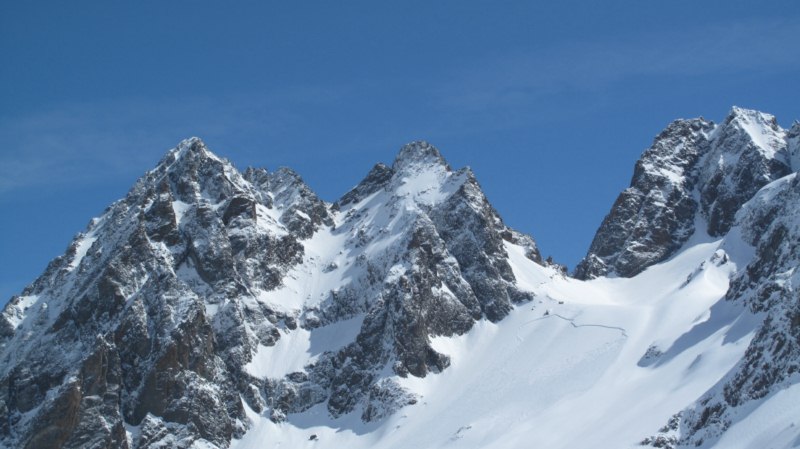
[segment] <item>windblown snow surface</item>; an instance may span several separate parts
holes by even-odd
[[[232,448],[253,449],[268,447],[361,448],[422,448],[445,447],[493,448],[638,448],[641,440],[666,424],[672,415],[690,405],[723,378],[740,359],[753,336],[759,320],[737,303],[724,300],[730,275],[752,258],[752,249],[732,233],[725,239],[693,238],[678,255],[631,278],[600,278],[590,281],[577,281],[527,259],[522,248],[505,243],[518,285],[535,294],[535,300],[519,306],[498,324],[483,320],[465,335],[451,338],[435,337],[434,349],[450,356],[453,364],[441,373],[423,378],[394,378],[404,387],[418,396],[419,400],[382,421],[364,424],[355,413],[332,420],[322,404],[300,414],[291,414],[287,422],[276,423],[248,409],[253,426]],[[793,423],[800,414],[800,391],[793,387],[767,400],[756,412],[737,421],[715,448],[768,448],[773,442],[789,448],[800,432]],[[313,348],[313,342],[292,341],[297,348]],[[773,440],[764,429],[775,429]],[[329,339],[337,340],[334,329]]]

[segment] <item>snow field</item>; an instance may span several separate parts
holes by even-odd
[[[638,443],[664,425],[674,413],[690,405],[724,376],[742,356],[758,323],[738,306],[721,301],[727,289],[729,276],[737,267],[733,257],[724,262],[722,247],[736,244],[719,240],[695,244],[669,261],[652,267],[632,279],[599,279],[587,282],[570,279],[526,259],[523,249],[507,243],[509,259],[520,286],[536,294],[534,301],[519,306],[498,324],[480,320],[467,334],[452,338],[432,337],[433,348],[451,357],[451,366],[441,373],[423,378],[395,378],[401,385],[418,396],[418,402],[377,423],[361,423],[358,411],[337,419],[330,419],[323,404],[289,418],[288,422],[277,424],[250,411],[253,428],[231,447],[238,449],[269,447],[362,448],[437,448],[441,447],[528,448],[638,447]],[[763,419],[756,415],[740,424],[746,433],[748,422]]]

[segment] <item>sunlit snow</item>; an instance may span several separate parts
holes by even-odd
[[[336,420],[329,417],[323,405],[289,417],[288,422],[277,424],[252,412],[253,428],[240,440],[234,440],[233,448],[246,449],[266,447],[365,448],[451,447],[530,448],[637,447],[642,438],[665,424],[671,415],[697,400],[735,365],[750,342],[757,322],[738,306],[721,300],[728,287],[728,276],[737,268],[735,257],[722,258],[726,247],[738,247],[741,243],[718,240],[695,244],[670,261],[654,266],[632,279],[600,279],[584,282],[566,278],[525,258],[523,249],[506,243],[510,261],[520,286],[536,294],[535,301],[519,306],[499,324],[480,320],[469,333],[455,338],[433,337],[433,348],[450,356],[453,364],[439,375],[395,379],[421,399],[380,423],[363,424],[356,412]],[[272,372],[265,366],[259,375],[285,374],[288,369]]]

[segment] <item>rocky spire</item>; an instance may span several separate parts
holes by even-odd
[[[712,236],[721,236],[731,228],[736,211],[762,187],[772,181],[786,175],[790,172],[784,131],[778,126],[774,116],[756,111],[734,107],[726,119],[717,128],[711,140],[711,145],[703,163],[697,170],[698,184],[702,214],[707,223],[707,233]]]
[[[449,167],[437,148],[425,141],[414,141],[402,146],[391,167],[396,171],[406,170],[411,167],[418,166],[431,166],[440,165],[446,167],[449,171]]]
[[[293,169],[282,167],[271,173],[264,169],[248,169],[245,173],[244,177],[255,186],[263,201],[269,209],[275,209],[275,213],[279,216],[279,220],[287,229],[291,233],[302,240],[310,237],[323,225],[331,226],[333,222],[327,206],[313,191]]]
[[[696,167],[701,159],[710,149],[709,135],[714,129],[713,123],[700,118],[688,120],[678,120],[672,123],[656,137],[652,146],[644,152],[636,164],[630,187],[621,193],[595,235],[587,255],[576,268],[575,277],[586,279],[613,273],[623,276],[633,276],[645,268],[670,256],[695,232],[695,216],[698,206],[693,193],[696,188]]]
[[[671,256],[697,231],[713,236],[723,236],[732,226],[736,211],[764,185],[789,173],[786,132],[780,128],[772,115],[734,106],[721,125],[701,119],[675,121],[657,136],[652,146],[646,150],[636,164],[630,187],[621,193],[598,230],[586,256],[576,268],[575,276],[584,279],[610,274],[629,277]]]

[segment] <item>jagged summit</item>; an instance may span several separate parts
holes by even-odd
[[[343,196],[333,206],[337,208],[359,201],[370,195],[382,190],[393,193],[397,198],[407,199],[409,207],[429,207],[447,200],[466,183],[474,184],[476,189],[481,190],[468,166],[455,172],[435,147],[424,141],[416,141],[405,145],[401,148],[391,167],[381,163],[375,165],[361,182]]]
[[[635,167],[630,187],[622,192],[599,228],[586,257],[577,267],[575,275],[583,279],[609,274],[615,274],[628,277],[637,274],[649,266],[670,257],[696,232],[720,237],[729,231],[739,208],[763,186],[791,172],[787,133],[778,126],[775,116],[734,106],[723,122],[717,125],[702,118],[676,120],[657,136],[652,146],[644,152]]]
[[[183,152],[185,151],[200,152],[202,151],[207,152],[209,151],[205,143],[201,138],[196,136],[192,136],[181,141],[176,147],[174,151]]]
[[[746,126],[753,125],[767,127],[777,131],[779,127],[775,116],[771,114],[752,109],[744,108],[734,105],[722,123],[726,125],[737,121],[740,126]]]
[[[246,410],[266,411],[276,422],[320,404],[334,417],[357,411],[364,421],[377,420],[416,399],[387,375],[422,377],[446,369],[450,360],[431,346],[432,337],[464,334],[480,319],[498,321],[531,295],[516,286],[507,248],[515,248],[531,263],[539,260],[534,240],[506,227],[468,170],[451,171],[435,147],[420,141],[404,146],[392,167],[378,163],[361,183],[334,206],[323,202],[292,169],[247,169],[243,176],[231,163],[213,154],[199,138],[184,139],[136,183],[123,201],[118,201],[77,236],[65,255],[55,259],[43,275],[4,308],[0,319],[0,409],[8,418],[0,428],[0,446],[57,447],[175,447],[201,440],[222,448],[248,428]],[[315,329],[356,321],[348,338],[332,342],[316,353],[294,346]],[[298,354],[299,363],[275,366],[270,356],[275,350]],[[65,420],[65,410],[80,410],[79,418]],[[126,428],[136,427],[137,438],[127,437]]]
[[[187,161],[197,161],[207,159],[221,162],[222,159],[209,150],[201,138],[197,137],[191,137],[181,141],[173,149],[169,150],[157,165],[152,171],[169,170],[179,170],[183,168],[180,162]]]
[[[400,171],[413,167],[439,165],[443,166],[451,170],[437,148],[425,141],[420,140],[411,142],[405,145],[401,148],[392,165],[393,170]]]
[[[746,133],[749,145],[763,154],[767,158],[774,158],[788,164],[785,148],[786,131],[779,126],[776,119],[773,115],[754,110],[741,108],[734,106],[729,114],[719,127],[721,133],[736,134]]]

